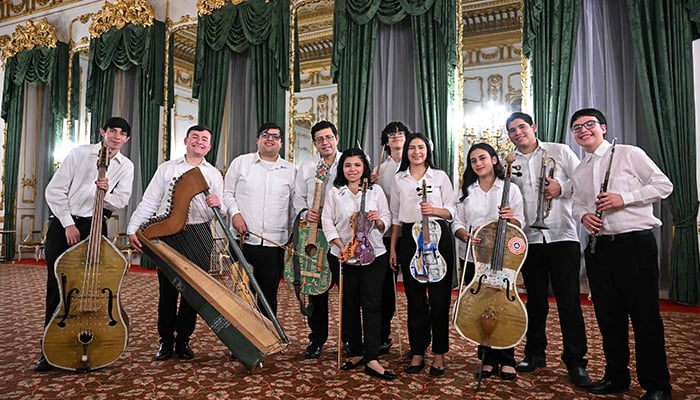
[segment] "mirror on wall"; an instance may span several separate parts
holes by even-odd
[[[194,64],[197,29],[196,20],[187,23],[173,27],[170,32],[173,37],[173,48],[168,50],[173,53],[173,69],[172,73],[173,85],[173,106],[170,112],[171,127],[166,137],[170,152],[170,158],[176,158],[185,154],[184,140],[188,128],[198,122],[198,100],[192,97],[192,88],[194,73]]]

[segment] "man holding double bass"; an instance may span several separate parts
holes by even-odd
[[[92,215],[95,201],[96,187],[105,190],[104,205],[105,218],[113,212],[126,207],[131,196],[133,179],[133,163],[119,151],[131,138],[131,128],[127,121],[119,117],[111,117],[99,131],[103,139],[101,143],[80,146],[73,149],[63,161],[45,189],[45,198],[52,215],[49,219],[49,224],[46,239],[45,258],[47,266],[46,305],[44,327],[49,324],[60,302],[58,282],[54,273],[56,260],[69,248],[89,236],[92,220]],[[88,167],[97,165],[99,149],[105,145],[109,150],[110,165],[106,172],[105,178],[98,179],[98,169]],[[43,351],[35,367],[35,372],[46,372],[54,368],[47,360]],[[106,220],[103,218],[102,231],[104,235],[107,231]]]
[[[323,204],[323,199],[315,199],[314,196],[317,180],[323,180],[322,196],[326,194],[337,173],[337,165],[340,155],[337,150],[338,138],[337,128],[330,122],[326,121],[320,121],[311,128],[312,141],[321,159],[305,161],[300,167],[296,177],[293,203],[295,214],[299,214],[303,209],[307,209],[305,217],[306,223],[320,224],[321,218],[321,210],[313,207],[314,203]],[[310,330],[309,337],[310,341],[303,356],[308,359],[316,359],[320,357],[322,348],[328,337],[328,292],[334,283],[339,284],[339,271],[331,268],[332,280],[329,289],[322,293],[309,296],[311,311],[308,317],[308,323]],[[326,253],[318,256],[325,260],[325,266],[328,267]],[[327,242],[323,251],[327,253],[328,247]],[[302,254],[304,249],[298,249]]]

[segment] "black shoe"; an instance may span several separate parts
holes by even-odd
[[[49,363],[42,352],[39,359],[35,365],[34,371],[37,372],[47,372],[53,370],[55,367],[50,364]]]
[[[161,341],[159,348],[155,356],[155,360],[160,361],[164,361],[169,359],[172,358],[173,354],[173,347],[172,343],[168,343]]]
[[[544,368],[546,365],[545,355],[536,355],[534,356],[526,356],[515,368],[517,372],[530,372],[534,371],[539,368]]]
[[[341,370],[352,370],[356,368],[361,365],[364,365],[368,363],[368,360],[364,357],[361,359],[356,363],[354,363],[350,360],[345,362],[341,365]]]
[[[580,388],[586,388],[592,385],[591,380],[584,367],[573,367],[568,370],[569,377],[571,382],[576,386]]]
[[[644,400],[671,400],[671,393],[667,391],[657,390],[649,390],[639,399]]]
[[[515,372],[504,372],[503,370],[503,366],[502,366],[499,372],[499,375],[502,380],[515,380],[517,373]]]
[[[313,342],[311,342],[307,347],[305,351],[304,356],[306,359],[316,359],[320,358],[321,355],[322,345],[317,344]]]
[[[396,375],[392,372],[386,369],[385,370],[383,374],[381,374],[376,371],[367,365],[366,364],[364,371],[367,375],[390,381],[396,379]]]
[[[429,370],[429,374],[433,376],[441,376],[443,375],[445,371],[444,367],[442,368],[438,368],[434,366],[431,366]]]
[[[422,360],[420,364],[416,365],[410,365],[405,369],[405,373],[410,374],[416,374],[420,372],[421,372],[425,365],[424,361]]]
[[[342,347],[344,356],[349,357],[351,356],[350,347],[350,345],[348,341],[344,341]]]
[[[237,360],[237,358],[235,354],[234,355],[233,351],[230,351],[229,354],[229,360],[233,361]]]
[[[386,341],[382,343],[379,347],[379,353],[380,355],[384,355],[388,353],[393,344],[393,342],[391,339],[387,339]]]
[[[604,378],[592,384],[588,388],[588,392],[595,394],[606,394],[619,393],[628,391],[629,387],[629,383],[625,383],[612,381],[604,377]]]
[[[492,376],[496,370],[496,367],[493,367],[493,365],[491,370],[486,370],[482,369],[481,372],[481,379],[486,379]],[[475,378],[478,379],[479,379],[479,372],[476,372],[475,374]]]
[[[193,358],[194,354],[189,344],[189,340],[185,340],[187,341],[177,341],[175,347],[175,351],[178,355],[179,358],[182,359],[188,360]]]

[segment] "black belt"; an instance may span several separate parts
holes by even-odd
[[[647,229],[649,230],[644,230],[627,232],[618,234],[604,235],[600,235],[597,240],[607,242],[612,242],[622,240],[626,240],[638,238],[652,233],[652,229]]]

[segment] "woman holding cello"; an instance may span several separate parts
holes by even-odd
[[[387,380],[394,380],[396,375],[382,367],[378,361],[380,338],[382,290],[387,262],[382,237],[391,220],[390,213],[385,196],[380,186],[368,186],[371,170],[366,156],[361,149],[351,148],[343,152],[338,163],[338,172],[333,184],[325,199],[322,216],[322,224],[327,240],[332,246],[328,261],[332,268],[342,262],[343,288],[342,300],[344,328],[349,342],[350,359],[341,365],[342,370],[351,370],[365,364],[365,373],[371,376]]]
[[[477,143],[470,148],[466,159],[467,163],[462,180],[461,195],[456,207],[456,212],[452,229],[456,238],[460,240],[460,255],[462,263],[466,259],[467,243],[478,244],[482,240],[478,237],[470,234],[478,228],[499,218],[506,219],[511,223],[520,226],[524,220],[523,199],[517,185],[510,185],[508,206],[500,207],[504,186],[504,169],[495,150],[487,143]],[[513,380],[516,376],[514,353],[514,347],[496,350],[479,346],[479,355],[485,354],[484,364],[481,374],[482,378],[487,378],[496,373],[500,364],[499,376],[505,380]],[[470,253],[463,282],[468,283],[472,280],[475,272],[475,265]]]
[[[390,205],[392,213],[392,224],[390,256],[390,265],[395,270],[401,266],[405,291],[407,299],[408,327],[411,360],[405,372],[411,374],[419,373],[425,367],[424,354],[432,339],[432,347],[434,358],[429,373],[435,377],[444,374],[445,364],[444,356],[449,348],[448,335],[453,263],[453,243],[446,221],[451,220],[454,212],[454,190],[449,178],[444,171],[436,169],[433,164],[431,144],[426,136],[420,132],[407,136],[404,146],[401,163],[392,186]],[[414,226],[423,221],[439,227],[429,235],[435,242],[439,254],[433,254],[445,266],[443,279],[422,282],[412,272],[412,266],[418,257],[416,250],[421,243],[414,238]],[[422,263],[428,259],[423,257]]]

